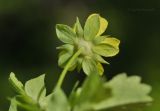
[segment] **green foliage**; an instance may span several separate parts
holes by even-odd
[[[148,104],[152,102],[152,98],[148,95],[151,91],[151,87],[147,84],[141,83],[141,78],[138,76],[132,76],[128,77],[125,73],[119,74],[112,79],[108,81],[103,77],[99,76],[105,72],[101,63],[109,64],[103,58],[102,56],[107,57],[115,56],[119,51],[119,47],[120,41],[115,38],[107,36],[100,36],[106,29],[108,25],[108,22],[98,14],[93,14],[88,17],[83,30],[78,18],[77,19],[73,29],[66,25],[58,24],[56,27],[56,32],[59,39],[66,44],[56,48],[61,50],[58,62],[59,66],[64,67],[64,69],[60,75],[59,79],[56,86],[50,94],[46,95],[45,78],[44,74],[38,77],[28,80],[23,86],[22,82],[17,79],[14,73],[11,73],[9,79],[11,85],[13,89],[17,94],[11,99],[11,103],[9,111],[138,111]],[[73,70],[77,67],[78,70],[83,69],[84,73],[88,75],[80,87],[77,81],[68,97],[61,87],[64,80],[65,76],[69,70]]]
[[[31,91],[25,90],[26,94],[26,95],[20,94],[22,95],[16,96],[11,100],[11,105],[9,111],[20,111],[18,110],[19,106],[22,110],[33,111],[84,111],[96,111],[103,110],[107,111],[114,110],[118,108],[118,111],[129,110],[133,109],[131,108],[133,107],[137,107],[133,110],[139,109],[138,105],[142,107],[146,105],[152,101],[152,98],[148,95],[151,91],[151,87],[148,85],[141,83],[140,82],[140,77],[136,76],[127,77],[126,74],[120,74],[115,77],[111,80],[107,82],[96,73],[92,73],[87,77],[82,86],[74,88],[71,94],[67,99],[67,97],[62,89],[58,88],[55,88],[53,92],[47,96],[45,96],[42,92],[41,88],[46,89],[41,86],[44,86],[44,75],[42,75],[36,78],[32,79],[27,82],[26,83],[25,87],[27,87]],[[41,94],[42,95],[38,97],[42,97],[44,98],[38,99],[34,98]],[[37,86],[34,84],[36,81]],[[33,83],[33,84],[27,84],[29,83]]]
[[[38,109],[40,109],[40,105],[38,104],[42,104],[43,107],[43,101],[45,98],[46,90],[44,84],[44,79],[45,75],[42,75],[36,78],[30,80],[26,82],[24,88],[23,86],[22,92],[25,92],[23,93],[19,93],[15,87],[19,87],[19,84],[20,82],[22,87],[23,85],[13,74],[12,72],[10,75],[9,81],[14,81],[14,82],[15,83],[10,85],[12,85],[14,90],[16,91],[14,92],[18,92],[18,95],[17,95],[11,99],[11,105],[9,111],[15,111],[15,109],[19,107],[21,109],[32,111],[36,110],[37,111],[42,111]],[[13,80],[17,80],[15,81]]]

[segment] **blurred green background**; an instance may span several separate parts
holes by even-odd
[[[153,105],[147,108],[146,111],[160,111],[160,48],[160,0],[78,0],[10,0],[0,0],[0,111],[7,111],[9,106],[9,102],[6,97],[12,97],[13,93],[8,83],[8,77],[10,72],[15,72],[18,78],[24,82],[29,79],[37,76],[46,72],[46,83],[48,88],[48,92],[50,92],[56,81],[61,70],[57,65],[57,58],[58,52],[55,48],[61,44],[62,44],[57,38],[55,34],[55,23],[63,23],[72,26],[77,16],[80,18],[82,24],[83,24],[88,15],[92,13],[98,13],[109,21],[109,25],[107,30],[105,33],[113,36],[121,40],[120,53],[116,57],[107,60],[112,64],[105,66],[105,74],[108,78],[112,78],[115,75],[122,72],[126,72],[130,75],[138,75],[142,77],[144,82],[153,86],[153,90],[151,94],[154,98]],[[81,73],[73,72],[68,74],[65,80],[64,89],[69,93],[70,88],[77,79],[83,80],[85,76]]]

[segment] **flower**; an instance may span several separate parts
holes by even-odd
[[[116,55],[119,51],[119,47],[120,41],[117,39],[116,38],[105,35],[102,35],[105,31],[108,25],[108,24],[107,20],[103,18],[98,14],[91,14],[87,19],[84,26],[84,30],[82,27],[78,18],[78,16],[76,22],[73,28],[70,27],[66,25],[61,24],[57,24],[56,27],[56,32],[59,39],[60,40],[65,44],[59,47],[56,48],[61,50],[61,53],[60,51],[59,56],[58,63],[60,67],[65,67],[67,63],[73,55],[76,52],[80,49],[82,49],[81,53],[72,64],[69,69],[70,70],[74,70],[76,67],[79,71],[82,68],[86,75],[87,74],[88,75],[92,73],[90,72],[96,71],[101,75],[105,72],[101,63],[103,63],[107,64],[109,63],[102,58],[105,57],[111,57]]]

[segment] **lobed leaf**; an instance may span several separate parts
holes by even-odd
[[[25,83],[25,90],[26,94],[34,100],[37,101],[42,100],[46,95],[46,90],[44,81],[45,75],[44,74],[40,76],[30,80]]]
[[[95,105],[102,101],[103,101],[109,98],[111,93],[109,87],[105,87],[104,84],[104,80],[103,82],[99,75],[94,73],[94,74],[89,75],[84,82],[82,86],[78,91],[77,89],[77,92],[76,97],[75,95],[77,101],[75,101],[74,111],[90,111],[94,110],[93,107]]]
[[[129,107],[136,107],[138,105],[146,104],[152,101],[152,99],[148,94],[150,93],[151,89],[152,88],[148,85],[140,83],[141,78],[137,76],[135,76],[127,77],[126,74],[122,73],[115,77],[104,85],[107,87],[110,87],[112,91],[112,97],[111,97],[105,101],[102,102],[94,106],[95,111],[96,110],[100,110],[105,109],[112,110],[110,109],[114,110],[114,107],[116,110],[118,106],[121,110],[123,109],[127,109],[127,111],[131,108]]]

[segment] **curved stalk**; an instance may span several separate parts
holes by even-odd
[[[72,57],[68,62],[64,68],[61,74],[60,75],[59,79],[57,83],[56,88],[61,88],[63,82],[68,70],[75,59],[81,54],[82,50],[83,49],[79,49]]]

